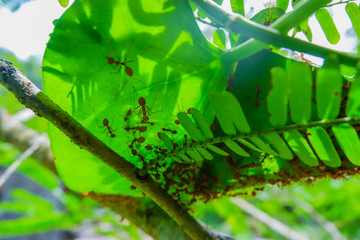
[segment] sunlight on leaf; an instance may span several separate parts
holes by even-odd
[[[85,1],[76,1],[56,23],[55,29],[47,46],[43,62],[44,92],[78,121],[117,152],[137,166],[142,168],[142,163],[138,157],[131,154],[129,143],[139,148],[139,154],[145,155],[150,154],[134,138],[132,132],[123,130],[133,128],[142,123],[149,125],[147,131],[142,134],[147,144],[158,145],[158,140],[155,133],[174,122],[179,111],[178,102],[187,108],[195,107],[202,110],[208,103],[208,95],[210,91],[220,92],[226,87],[218,82],[225,82],[229,66],[225,68],[219,57],[222,52],[210,43],[206,41],[194,20],[192,10],[187,1],[148,1],[142,0],[120,1]],[[75,146],[58,130],[50,125],[50,136],[58,170],[64,182],[73,190],[81,192],[90,191],[135,195],[140,194],[130,189],[130,184],[109,167],[85,151]],[[210,122],[214,116],[205,107],[205,119]]]

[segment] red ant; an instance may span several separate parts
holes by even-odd
[[[165,128],[161,128],[162,130],[162,131],[166,132],[170,132],[172,134],[177,134],[177,131],[175,130],[173,130]]]
[[[152,147],[155,149],[154,152],[154,153],[159,154],[167,154],[165,153],[169,150],[161,148],[157,146]]]
[[[124,118],[124,121],[128,121],[129,118],[132,112],[132,111],[133,110],[129,109],[126,114]]]
[[[188,142],[187,136],[188,138],[187,134],[184,134],[184,138],[183,147],[186,147],[187,145],[187,140]]]
[[[138,137],[140,138],[136,138],[132,140],[129,146],[129,148],[133,149],[134,146],[132,145],[136,142],[138,142],[140,144],[144,142],[145,141],[145,137]]]
[[[271,16],[269,20],[266,20],[266,17],[264,17],[265,21],[263,24],[266,26],[268,26],[273,22],[272,20],[271,22],[272,18]]]
[[[131,130],[135,130],[134,132],[138,131],[141,132],[145,132],[147,130],[147,126],[139,126],[135,127],[126,127],[123,129],[129,132]]]
[[[260,97],[261,89],[262,88],[260,84],[257,84],[256,88],[257,88],[256,98],[257,100],[256,99],[255,104],[255,105],[257,109],[260,105],[260,100],[262,100],[264,99]]]
[[[137,61],[139,57],[145,54],[145,52],[151,47],[149,47],[142,53],[136,58],[132,60],[127,60],[129,53],[134,42],[131,43],[123,62],[121,60],[115,49],[111,43],[110,40],[110,36],[108,39],[108,43],[111,48],[115,54],[118,60],[116,60],[112,57],[110,57],[110,47],[109,50],[109,56],[105,56],[105,58],[107,62],[101,67],[92,73],[91,76],[96,72],[100,70],[106,66],[108,64],[110,64],[113,69],[116,69],[120,64],[119,70],[116,72],[112,72],[109,74],[115,73],[119,73],[122,68],[122,66],[125,66],[125,73],[130,77],[143,83],[144,85],[144,82],[139,79],[133,78],[133,75],[134,73],[131,67],[127,66],[128,63]]]
[[[234,88],[234,86],[230,84],[232,84],[233,81],[234,83],[235,78],[234,74],[230,74],[229,77],[229,78],[226,83],[227,89],[227,91],[232,92]],[[217,82],[221,85],[225,86],[225,84],[221,82]],[[237,86],[236,84],[233,85]]]
[[[314,71],[314,67],[315,67],[313,62],[310,61],[304,57],[304,53],[301,53],[300,56],[301,60],[303,60],[306,64],[307,66],[312,65],[312,71]]]
[[[102,124],[104,125],[99,125],[97,119],[96,120],[98,128],[102,128],[106,127],[105,128],[103,132],[106,130],[107,130],[107,134],[112,138],[114,138],[117,136],[113,133],[116,131],[117,131],[117,129],[115,130],[110,126],[109,121],[107,118],[104,118]]]
[[[232,74],[230,74],[229,79],[227,82],[227,91],[232,92],[234,88],[231,84],[235,79],[235,76]]]
[[[141,123],[148,123],[149,117],[152,113],[157,113],[151,111],[153,107],[153,105],[157,97],[157,96],[161,89],[159,89],[157,93],[151,106],[152,107],[150,107],[146,105],[146,101],[144,97],[140,97],[138,100],[139,106],[135,107],[135,89],[133,86],[134,92],[134,110],[140,108],[137,113],[138,116],[143,115],[143,117]],[[159,112],[158,110],[157,112]]]

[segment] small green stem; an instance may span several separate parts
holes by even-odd
[[[341,4],[345,4],[356,1],[354,0],[349,0],[345,1],[341,0],[342,1],[335,3],[326,5],[328,6],[326,7],[330,7]]]
[[[213,2],[206,0],[192,0],[192,2],[204,12],[216,23],[222,26],[233,33],[240,33],[253,38],[242,44],[224,53],[223,58],[224,62],[235,62],[250,56],[263,49],[268,47],[269,44],[280,47],[283,47],[325,58],[329,55],[333,53],[337,54],[341,62],[350,65],[355,65],[360,58],[358,55],[345,53],[320,46],[287,36],[285,33],[306,19],[321,7],[325,7],[329,0],[309,0],[298,4],[294,11],[285,14],[268,27],[251,21],[240,15],[227,12]]]

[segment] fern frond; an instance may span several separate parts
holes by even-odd
[[[271,68],[272,78],[272,87],[267,98],[267,104],[270,115],[268,121],[275,126],[271,129],[251,131],[248,122],[240,104],[233,94],[229,92],[220,93],[211,93],[209,98],[222,131],[223,135],[215,137],[204,117],[198,109],[191,109],[191,117],[181,111],[177,116],[182,126],[193,141],[183,148],[173,148],[170,139],[165,133],[161,134],[164,143],[171,152],[160,157],[157,162],[168,158],[180,159],[184,162],[200,162],[215,159],[216,155],[227,156],[231,153],[245,158],[251,156],[251,150],[290,160],[296,156],[304,163],[309,166],[318,166],[320,161],[333,168],[341,166],[341,158],[339,154],[339,146],[352,164],[360,166],[360,141],[356,131],[352,126],[360,123],[360,118],[356,109],[360,109],[359,91],[360,87],[360,81],[357,77],[352,86],[349,95],[345,113],[350,117],[336,118],[340,114],[342,79],[338,68],[333,68],[337,65],[327,63],[323,68],[317,70],[315,82],[316,89],[316,111],[312,110],[312,93],[313,83],[311,71],[305,63],[293,62],[288,73],[280,67]],[[287,124],[288,106],[290,110],[290,114],[293,124]],[[321,119],[317,121],[309,121],[317,117]],[[276,102],[277,96],[282,103]],[[156,162],[150,161],[152,165]]]

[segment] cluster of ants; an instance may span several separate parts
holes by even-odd
[[[174,162],[170,164],[168,160],[160,162],[156,161],[149,162],[148,156],[155,154],[157,158],[164,155],[170,151],[166,147],[161,146],[161,136],[163,132],[173,136],[177,134],[177,130],[172,129],[167,126],[157,126],[159,130],[156,135],[159,140],[158,144],[153,145],[146,142],[146,136],[150,128],[156,127],[157,122],[151,120],[151,115],[161,111],[153,111],[153,107],[157,96],[160,90],[155,95],[152,105],[148,106],[144,97],[139,97],[137,107],[135,104],[135,89],[133,86],[134,92],[134,106],[126,111],[125,115],[123,115],[124,124],[123,129],[129,135],[133,137],[128,143],[128,147],[133,157],[137,157],[138,161],[157,181],[161,183],[165,190],[170,193],[173,197],[181,202],[181,192],[191,193],[188,186],[195,182],[197,165],[195,162]],[[134,42],[132,42],[123,60],[122,61],[111,43],[109,37],[108,41],[109,49],[109,54],[105,57],[106,63],[90,75],[92,76],[100,70],[109,65],[116,71],[109,74],[119,73],[124,65],[126,75],[132,79],[139,81],[144,84],[144,82],[137,78],[134,78],[134,71],[128,64],[136,61],[149,50],[149,47],[135,59],[128,60],[129,53]],[[120,129],[115,129],[110,122],[108,118],[103,118],[101,125],[96,118],[97,127],[111,139],[117,138],[117,131]],[[186,147],[189,141],[187,134],[183,134],[181,146]],[[179,128],[180,121],[176,118],[173,123]],[[171,140],[174,148],[180,147],[179,144]],[[111,56],[111,50],[115,53],[117,60]],[[190,115],[190,108],[186,111],[181,111]],[[131,189],[136,189],[136,186],[131,186]],[[139,122],[132,121],[137,118]],[[177,110],[180,112],[179,105]]]

